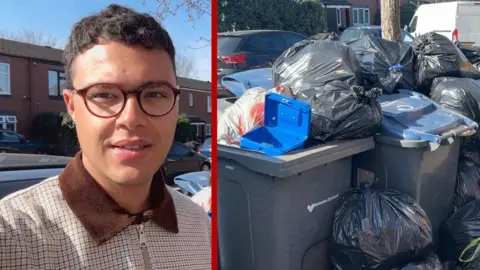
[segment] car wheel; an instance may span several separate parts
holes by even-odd
[[[209,171],[210,169],[210,165],[208,163],[204,163],[201,167],[201,171]]]

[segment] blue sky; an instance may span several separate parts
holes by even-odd
[[[0,7],[0,31],[11,32],[16,33],[23,30],[33,31],[37,33],[41,33],[55,37],[59,42],[63,43],[67,40],[73,24],[82,18],[97,12],[110,4],[115,3],[127,6],[141,12],[154,13],[157,8],[157,0],[146,0],[144,5],[143,0],[119,0],[115,1],[101,0],[2,0]],[[197,79],[211,81],[211,48],[209,44],[203,41],[197,41],[202,37],[210,39],[211,35],[211,16],[205,15],[193,25],[188,19],[186,10],[181,10],[175,15],[169,15],[161,22],[170,34],[176,47],[177,52],[193,60],[198,70]],[[195,48],[204,47],[200,49],[192,49],[188,46]],[[171,0],[173,2],[182,0]]]

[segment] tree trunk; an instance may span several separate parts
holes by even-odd
[[[400,13],[399,0],[381,0],[381,15],[382,37],[383,39],[400,42],[401,41],[400,26]]]

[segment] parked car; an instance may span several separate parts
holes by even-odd
[[[340,37],[340,41],[343,42],[349,42],[360,38],[364,36],[367,36],[382,37],[382,31],[381,26],[360,26],[356,27],[350,27],[343,31],[343,32]],[[411,34],[404,30],[401,30],[401,32],[402,42],[405,43],[409,44],[413,42],[414,38]]]
[[[30,154],[22,154],[4,153],[0,155],[0,199],[12,193],[38,183],[50,177],[60,174],[71,159],[70,157],[44,155]]]
[[[199,153],[209,158],[211,158],[211,151],[212,143],[211,138],[207,138],[201,146],[199,147],[198,152]]]
[[[27,140],[21,135],[15,132],[8,130],[0,130],[0,152],[7,153],[19,153],[42,154],[40,153],[47,154],[51,154],[54,149],[44,142],[39,141]]]
[[[194,172],[180,175],[174,178],[174,183],[179,187],[179,191],[184,194],[191,197],[200,191],[205,187],[209,186],[210,172],[202,171],[200,172]]]
[[[191,172],[202,171],[210,171],[211,165],[209,158],[201,154],[194,151],[188,147],[181,143],[174,142],[168,153],[166,158],[162,167],[166,176],[166,181],[168,185],[173,186],[174,184],[174,177],[183,174]]]
[[[243,31],[217,33],[218,47],[218,54],[217,58],[218,68],[217,73],[219,85],[219,97],[222,94],[220,81],[223,76],[237,72],[252,69],[272,66],[274,62],[284,51],[298,42],[309,38],[301,34],[289,31],[277,30],[247,30]]]

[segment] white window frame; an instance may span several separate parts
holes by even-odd
[[[208,96],[207,99],[207,112],[210,113],[212,112],[212,109],[211,96]]]
[[[336,14],[337,26],[341,26],[342,25],[342,21],[341,10],[340,8],[336,8]]]
[[[370,9],[368,8],[353,8],[353,23],[355,26],[359,25],[363,25],[367,26],[370,25]],[[360,22],[359,19],[359,14],[362,13],[363,17],[363,22]],[[364,16],[367,14],[368,14],[368,16]]]
[[[0,91],[0,95],[11,95],[11,77],[10,73],[11,73],[10,65],[9,63],[1,62],[0,61],[0,65],[6,66],[7,68],[7,73],[6,73],[1,72],[0,74],[4,75],[6,74],[7,76],[7,90],[6,92]]]
[[[189,100],[189,107],[193,107],[194,105],[194,103],[193,94],[191,93],[188,94]]]
[[[0,129],[5,130],[7,125],[6,116],[0,116]]]
[[[205,127],[205,135],[207,136],[211,136],[211,124],[206,124]]]
[[[9,115],[11,116],[6,116],[6,127],[8,130],[8,124],[13,125],[13,130],[10,131],[17,132],[17,120],[16,116],[13,116]]]

